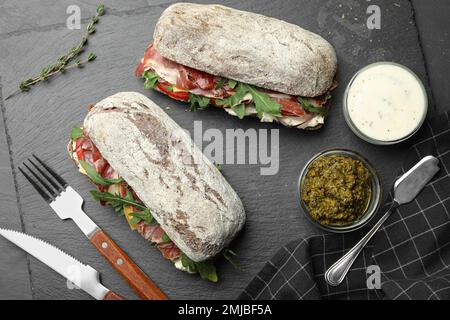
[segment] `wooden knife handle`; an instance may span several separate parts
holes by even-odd
[[[168,298],[143,272],[125,253],[103,230],[99,229],[91,236],[90,240],[97,249],[108,261],[121,276],[122,276],[138,295],[141,299],[150,300],[167,300]]]
[[[104,300],[126,300],[121,296],[112,291],[109,291],[105,296],[103,299]]]

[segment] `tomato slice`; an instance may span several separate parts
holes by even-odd
[[[76,150],[82,146],[84,139],[84,137],[82,137],[78,138],[75,142],[75,150]]]
[[[82,148],[79,148],[76,152],[76,153],[78,160],[84,160],[84,152]]]
[[[100,159],[102,158],[102,157],[98,149],[94,144],[93,146],[92,154],[93,158],[94,163],[95,162]],[[101,173],[100,171],[99,173]]]
[[[276,101],[282,106],[281,113],[286,116],[301,116],[305,115],[305,113],[299,102],[294,98],[290,99],[275,98]]]
[[[160,91],[172,98],[178,100],[186,102],[190,101],[189,100],[189,92],[173,92],[168,90],[168,88],[170,85],[164,83],[158,82],[157,86]]]

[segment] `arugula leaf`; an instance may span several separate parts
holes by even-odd
[[[146,209],[139,212],[135,212],[130,214],[132,216],[132,220],[131,218],[130,223],[135,224],[139,223],[139,222],[143,221],[147,224],[152,225],[157,224],[156,220],[153,217],[148,209]]]
[[[254,87],[250,85],[246,84],[240,84],[246,91],[251,93],[256,109],[259,119],[263,118],[264,114],[265,113],[269,114],[273,116],[281,116],[281,112],[282,106],[274,100],[267,94],[259,91]]]
[[[190,259],[183,253],[181,255],[181,262],[183,266],[183,267],[187,268],[190,272],[198,272],[200,275],[202,279],[206,279],[211,281],[213,282],[217,282],[218,280],[217,272],[213,261],[209,260],[201,262],[195,262]]]
[[[248,92],[244,86],[242,85],[238,85],[236,90],[234,94],[231,96],[227,98],[223,99],[217,99],[215,103],[219,106],[229,107],[233,107],[239,104],[241,104],[245,97]]]
[[[150,71],[145,71],[142,76],[145,80],[144,87],[146,89],[154,88],[160,77],[157,74]]]
[[[308,100],[301,97],[297,97],[297,99],[302,106],[303,109],[309,112],[318,114],[324,116],[325,116],[327,112],[327,109],[323,107],[317,107],[311,104]]]
[[[170,240],[169,236],[165,233],[164,234],[162,237],[162,241],[166,243],[170,241]]]
[[[233,89],[237,86],[238,82],[234,80],[230,80],[232,79],[228,80],[228,87],[232,89]]]
[[[259,118],[263,118],[264,113],[269,114],[273,116],[281,116],[281,113],[280,113],[282,106],[273,99],[267,94],[259,91],[254,87],[250,85],[242,83],[238,83],[235,93],[231,96],[225,99],[220,99],[216,100],[217,105],[226,107],[230,107],[234,110],[238,117],[242,119],[245,115],[245,106],[242,105],[242,102],[247,94],[251,94],[253,103],[254,103]]]
[[[210,99],[206,97],[194,95],[195,94],[190,93],[189,96],[189,101],[191,106],[190,111],[194,111],[198,108],[202,109],[202,110],[206,108],[209,104],[210,103]]]
[[[101,176],[95,169],[95,168],[83,160],[79,160],[79,162],[81,166],[85,171],[89,178],[96,184],[104,186],[108,186],[110,185],[119,183],[123,181],[123,179],[122,178],[116,179],[106,179]]]
[[[201,262],[195,262],[196,267],[202,279],[206,279],[211,281],[213,282],[217,282],[218,278],[216,268],[213,261],[209,260]]]
[[[198,271],[194,262],[190,259],[183,253],[181,253],[181,262],[183,266],[184,267],[188,269],[188,271],[193,272],[198,272]]]
[[[123,179],[122,178],[116,179],[105,179],[95,170],[96,169],[84,160],[79,160],[79,162],[81,166],[85,171],[89,178],[96,184],[104,186],[107,186],[119,183],[123,181]]]
[[[79,138],[84,137],[84,133],[81,127],[74,127],[71,132],[70,136],[71,140],[77,140]]]
[[[101,192],[97,190],[91,190],[90,193],[93,199],[97,201],[102,201],[110,204],[115,208],[119,207],[123,209],[123,206],[128,205],[134,206],[144,211],[148,209],[143,205],[135,201],[132,197],[130,193],[125,198],[120,196],[121,195],[115,195],[111,193],[107,192]]]
[[[231,107],[234,112],[235,112],[239,119],[243,119],[245,116],[245,110],[246,108],[244,104],[242,102],[241,104],[234,106]]]
[[[216,91],[218,89],[224,88],[222,87],[226,84],[227,80],[224,78],[219,78],[219,79],[216,84],[215,87]]]

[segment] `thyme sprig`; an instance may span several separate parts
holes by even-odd
[[[96,56],[93,52],[89,53],[86,59],[82,60],[77,58],[83,53],[88,43],[88,39],[96,30],[95,24],[99,23],[100,16],[104,15],[105,11],[105,6],[101,4],[96,7],[96,14],[91,18],[89,23],[86,28],[86,34],[81,39],[78,44],[70,49],[68,53],[59,57],[56,63],[50,65],[43,68],[42,69],[39,75],[25,79],[19,85],[18,90],[7,96],[5,100],[10,98],[21,92],[29,91],[33,85],[40,83],[38,82],[46,81],[53,76],[59,73],[63,73],[67,70],[77,67],[82,68],[85,63],[95,60]]]

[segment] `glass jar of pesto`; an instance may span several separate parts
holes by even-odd
[[[375,215],[381,201],[381,187],[379,179],[374,168],[364,157],[353,151],[342,149],[335,149],[322,152],[316,155],[307,163],[300,176],[299,183],[299,196],[301,205],[306,216],[315,224],[325,230],[336,232],[346,232],[353,231],[362,227]]]

